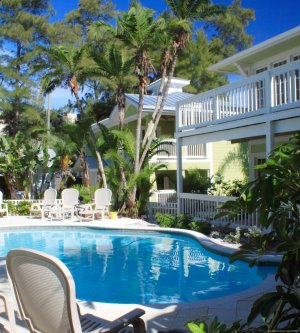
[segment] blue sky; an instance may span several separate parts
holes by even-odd
[[[256,18],[246,29],[247,33],[254,36],[253,45],[257,44],[274,36],[300,25],[300,0],[287,0],[283,1],[275,0],[242,0],[242,8],[253,8],[255,11]],[[60,0],[52,0],[52,4],[57,14],[53,19],[58,20],[63,18],[65,13],[77,8],[78,0],[68,0],[64,1]],[[51,100],[51,107],[59,107],[65,105],[67,102],[68,98],[72,98],[67,90],[60,89],[53,93]],[[165,1],[161,0],[141,0],[141,3],[145,6],[154,9],[157,13],[168,8]],[[116,5],[116,9],[121,10],[127,10],[128,8],[129,1],[125,0],[112,0]],[[229,5],[233,0],[214,0],[213,4],[222,4]]]

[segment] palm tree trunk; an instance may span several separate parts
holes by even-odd
[[[16,188],[15,184],[14,175],[9,173],[4,175],[4,179],[10,194],[10,198],[14,200],[15,198],[16,200]]]
[[[90,180],[88,167],[86,157],[85,151],[84,153],[83,148],[80,152],[80,153],[79,157],[82,171],[83,183],[84,186],[89,188],[90,186]]]
[[[96,142],[96,138],[94,133],[91,129],[91,135],[92,139],[91,139],[93,147],[94,147],[96,157],[98,165],[98,171],[103,182],[103,187],[106,188],[107,188],[107,182],[105,173],[102,159],[101,155],[98,149],[97,150]]]
[[[124,129],[124,125],[125,109],[125,102],[126,100],[123,88],[119,87],[117,90],[117,102],[118,106],[119,120],[120,127],[119,127],[121,131]]]
[[[156,115],[151,133],[149,136],[147,143],[144,149],[141,157],[140,160],[138,169],[140,170],[141,169],[148,152],[150,148],[152,142],[154,138],[157,127],[163,111],[168,95],[169,88],[173,77],[177,61],[177,54],[175,54],[172,61],[171,66],[170,72],[168,76],[167,84],[165,85],[163,93],[163,97],[161,101],[158,113]]]
[[[107,183],[106,177],[103,164],[101,156],[98,150],[97,151],[97,148],[95,152],[98,165],[98,171],[102,180],[103,184],[103,187],[105,188],[109,187],[107,185]]]
[[[150,122],[148,123],[146,132],[144,137],[143,140],[142,146],[144,147],[146,144],[152,131],[154,126],[154,122],[160,107],[163,96],[163,92],[166,84],[165,81],[167,74],[167,68],[170,61],[170,54],[168,48],[164,49],[161,61],[161,73],[162,73],[161,77],[161,81],[157,97],[155,109],[153,113],[152,114]]]
[[[139,80],[140,81],[139,86],[139,98],[138,113],[137,117],[136,136],[136,144],[134,171],[134,175],[138,174],[140,170],[139,166],[140,162],[140,158],[141,138],[141,133],[142,117],[142,113],[144,101],[144,95],[145,89],[147,82],[147,76],[143,75],[140,75]],[[131,201],[135,202],[136,198],[136,196],[137,186],[135,185],[130,195]]]

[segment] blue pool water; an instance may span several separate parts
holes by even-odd
[[[77,298],[88,301],[94,301],[112,303],[129,303],[146,304],[187,302],[196,301],[229,295],[257,285],[270,274],[275,272],[275,267],[259,267],[249,268],[245,262],[237,262],[230,266],[228,258],[206,251],[195,239],[175,234],[91,229],[87,228],[38,228],[4,231],[0,231],[0,255],[5,256],[10,249],[24,247],[39,250],[55,256],[64,262],[70,270],[75,280]]]

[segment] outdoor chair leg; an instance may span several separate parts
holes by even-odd
[[[137,318],[134,322],[133,320],[132,326],[133,324],[134,333],[145,333],[146,331],[145,323],[143,319],[139,318]]]
[[[12,304],[10,302],[5,295],[0,293],[0,300],[1,298],[4,304],[5,311],[8,317],[11,333],[16,333],[16,323],[15,316]]]

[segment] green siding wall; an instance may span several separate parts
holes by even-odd
[[[231,142],[225,141],[219,141],[221,142],[216,142],[212,144],[212,149],[213,169],[215,174],[222,168],[229,154],[234,153],[238,148],[239,144],[231,144]],[[233,161],[230,163],[226,163],[226,167],[224,169],[223,175],[225,181],[231,181],[237,179],[245,179],[240,165],[237,161]]]

